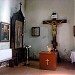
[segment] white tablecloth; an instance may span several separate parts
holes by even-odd
[[[12,59],[12,49],[2,49],[4,50],[0,50],[0,62],[6,61],[7,60]]]
[[[71,54],[70,59],[71,57],[71,63],[75,62],[75,51],[72,51]]]

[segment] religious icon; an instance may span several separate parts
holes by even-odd
[[[6,42],[4,41],[9,41],[10,37],[10,32],[9,34],[10,31],[9,24],[1,22],[1,40],[0,38],[1,42],[3,41]]]
[[[32,27],[32,36],[40,36],[40,27]]]
[[[15,48],[21,48],[22,46],[22,22],[17,20],[16,19],[15,28]]]

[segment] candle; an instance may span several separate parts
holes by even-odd
[[[52,51],[51,50],[50,46],[49,48],[48,46],[48,52]]]

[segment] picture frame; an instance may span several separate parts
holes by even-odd
[[[32,36],[40,36],[40,27],[32,27],[31,31],[32,29],[31,33],[32,31]]]
[[[0,42],[9,42],[10,40],[10,24],[9,23],[1,22],[0,23]]]
[[[75,26],[73,26],[73,33],[75,37]]]

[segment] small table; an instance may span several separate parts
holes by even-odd
[[[50,70],[48,69],[52,70],[56,70],[57,60],[57,53],[55,52],[51,52],[44,51],[40,52],[40,63],[39,64],[41,69],[43,69]]]
[[[70,59],[71,57],[71,63],[75,62],[75,51],[72,51],[71,54]]]

